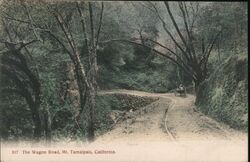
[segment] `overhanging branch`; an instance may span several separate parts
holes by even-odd
[[[190,60],[190,58],[187,53],[176,40],[168,29],[166,25],[166,23],[160,15],[158,10],[155,5],[151,2],[149,2],[154,9],[156,14],[161,22],[165,31],[170,37],[171,39],[174,43],[181,51],[182,53],[189,62]]]
[[[146,45],[143,45],[143,44],[128,40],[124,39],[112,39],[114,40],[105,41],[107,42],[102,42],[102,44],[107,44],[113,42],[125,42],[136,45],[144,47],[150,49],[154,52],[161,56],[165,57],[177,65],[188,74],[193,78],[195,78],[194,74],[183,66],[177,61],[173,58],[157,50],[153,49],[151,49],[153,48]]]

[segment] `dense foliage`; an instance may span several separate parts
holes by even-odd
[[[216,119],[224,122],[235,128],[247,130],[248,126],[248,59],[246,54],[237,54],[239,55],[234,55],[229,58],[216,70],[214,74],[211,75],[209,79],[204,82],[200,87],[200,89],[197,94],[197,104],[200,110],[206,114],[216,118]]]

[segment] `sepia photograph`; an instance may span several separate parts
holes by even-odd
[[[248,2],[240,1],[230,2],[206,1],[129,1],[43,0],[0,0],[0,114],[1,162],[178,162],[248,162]]]

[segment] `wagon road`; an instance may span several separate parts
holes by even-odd
[[[181,162],[185,161],[194,162],[206,161],[207,162],[238,162],[247,161],[248,157],[248,142],[247,133],[235,130],[224,124],[206,116],[197,110],[194,104],[195,96],[189,94],[185,97],[174,96],[174,93],[150,93],[139,91],[119,89],[119,90],[100,91],[98,95],[119,94],[125,94],[146,97],[154,97],[159,98],[155,102],[128,113],[129,118],[126,118],[115,125],[112,130],[102,135],[98,136],[92,144],[97,147],[111,148],[118,152],[113,156],[108,156],[108,161],[125,161],[123,162],[141,161],[150,162],[155,161],[174,162],[176,161]]]
[[[126,94],[138,96],[155,97],[160,99],[140,109],[135,112],[131,112],[132,117],[116,125],[113,130],[97,138],[96,142],[135,141],[179,141],[202,140],[210,141],[213,140],[247,140],[247,134],[239,131],[237,131],[222,123],[216,121],[212,119],[197,111],[195,105],[194,107],[195,96],[189,94],[185,97],[175,96],[174,93],[149,93],[140,91],[128,90],[112,90],[108,91],[101,91],[98,93],[102,95],[109,94]]]

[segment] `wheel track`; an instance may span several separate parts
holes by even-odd
[[[175,104],[175,100],[172,100],[172,104],[169,106],[170,107],[166,109],[163,117],[164,123],[165,132],[166,132],[171,139],[172,141],[176,141],[176,139],[172,133],[171,134],[170,130],[167,125],[167,117],[168,113],[167,115],[168,110],[172,108]]]

